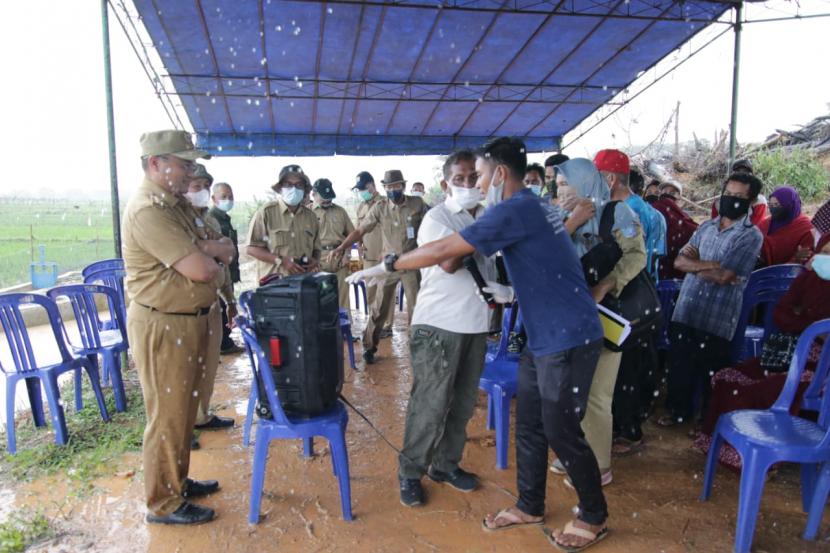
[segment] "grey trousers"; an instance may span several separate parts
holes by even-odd
[[[410,347],[413,375],[413,383],[407,410],[403,450],[399,460],[399,477],[407,479],[420,479],[430,465],[434,471],[451,472],[458,468],[466,441],[466,426],[474,411],[478,392],[478,385],[483,367],[486,350],[486,334],[461,334],[450,332],[426,325],[416,325],[411,328]]]

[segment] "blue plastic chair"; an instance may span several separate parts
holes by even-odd
[[[76,411],[82,408],[80,373],[82,369],[87,371],[103,420],[110,421],[100,386],[97,367],[85,357],[75,357],[68,350],[62,336],[60,313],[55,303],[49,298],[41,295],[13,293],[0,296],[0,323],[16,370],[12,373],[0,364],[0,368],[6,379],[6,427],[9,453],[16,454],[15,417],[15,392],[18,381],[22,380],[26,382],[35,425],[41,427],[46,425],[40,388],[41,381],[46,392],[57,444],[64,446],[67,442],[68,434],[58,384],[59,375],[74,370],[76,376],[75,399]],[[19,306],[36,304],[45,309],[61,361],[53,364],[39,365]]]
[[[809,515],[803,538],[811,540],[816,538],[830,487],[830,394],[823,394],[817,422],[791,415],[790,410],[796,394],[812,343],[819,336],[830,337],[830,318],[810,325],[799,338],[783,390],[773,406],[767,410],[738,410],[721,415],[714,431],[707,461],[701,501],[708,500],[711,491],[720,447],[725,440],[741,454],[743,466],[741,475],[736,535],[734,551],[738,553],[749,553],[767,470],[775,463],[790,462],[801,464],[801,485],[803,508]],[[827,371],[825,366],[816,372]],[[824,362],[829,357],[823,354]]]
[[[119,302],[118,308],[121,310],[123,319],[126,324],[127,316],[127,306],[125,297],[124,280],[126,273],[125,269],[113,268],[106,268],[88,272],[90,273],[84,275],[84,284],[102,284],[110,287],[116,290],[118,294]],[[114,315],[114,308],[110,307],[110,319],[105,324],[116,319]]]
[[[352,369],[355,370],[356,368],[354,351],[353,338],[351,331],[351,329],[348,310],[344,309],[339,309],[339,315],[340,327],[344,342],[347,346],[350,364]]]
[[[125,268],[124,262],[122,258],[114,258],[97,261],[92,263],[83,268],[81,272],[83,278],[86,278],[90,273],[101,270],[108,270],[117,269],[124,270]]]
[[[349,465],[345,437],[348,415],[343,404],[338,401],[336,406],[326,413],[310,418],[290,417],[285,414],[281,406],[268,361],[258,342],[251,326],[245,317],[237,317],[237,323],[240,328],[246,347],[254,361],[252,365],[253,378],[262,382],[272,410],[272,419],[259,418],[257,428],[252,473],[250,504],[248,521],[253,524],[259,522],[259,512],[270,441],[277,439],[302,438],[304,446],[304,453],[307,457],[313,455],[313,438],[319,435],[329,440],[334,473],[338,480],[340,491],[342,512],[344,520],[352,520]]]
[[[789,288],[793,280],[804,271],[804,266],[796,264],[785,264],[758,269],[751,274],[743,295],[743,300],[737,326],[732,343],[732,360],[737,362],[760,355],[763,344],[767,337],[776,330],[773,320],[774,307]],[[763,325],[750,325],[749,320],[757,308]]]
[[[496,468],[503,470],[507,468],[507,454],[509,442],[510,418],[510,406],[512,398],[516,395],[518,383],[518,355],[507,352],[507,343],[511,325],[512,313],[515,307],[505,306],[502,325],[502,333],[496,353],[490,358],[485,357],[485,363],[479,383],[479,388],[488,394],[487,429],[495,429],[496,451]],[[520,322],[517,314],[517,327]]]
[[[666,279],[658,282],[656,286],[660,303],[662,318],[662,324],[657,339],[657,348],[663,350],[669,349],[669,337],[668,332],[673,312],[675,308],[683,280],[681,279]]]
[[[518,360],[519,354],[508,352],[509,338],[509,334],[521,326],[521,324],[518,320],[518,315],[517,311],[512,304],[503,306],[502,325],[498,342],[488,344],[485,356],[485,363],[499,358]],[[515,312],[517,317],[512,317]]]
[[[243,446],[250,446],[250,439],[251,427],[253,423],[255,409],[259,394],[259,388],[256,378],[252,378],[251,387],[249,393],[246,415],[243,427]],[[241,293],[238,299],[239,311],[237,321],[240,316],[245,319],[251,328],[254,324],[250,309],[250,300],[252,295],[252,291],[246,291]],[[254,365],[255,361],[252,351],[246,347],[246,351],[252,366]]]
[[[355,301],[355,308],[359,310],[361,303],[361,294],[362,296],[362,300],[363,310],[365,314],[369,314],[369,309],[367,297],[367,290],[365,282],[361,280],[356,282],[352,284]]]
[[[74,353],[88,358],[97,368],[99,355],[102,360],[104,381],[111,381],[115,399],[116,411],[126,412],[127,404],[120,363],[120,354],[127,351],[126,328],[119,304],[120,300],[117,291],[111,287],[93,284],[78,284],[54,287],[47,292],[48,297],[57,302],[58,298],[64,297],[69,300],[77,325],[80,343],[76,343],[70,338],[62,321],[61,327],[67,343]],[[95,301],[96,293],[107,297],[109,312],[116,317],[106,325],[107,330],[102,330],[105,326],[100,319]]]

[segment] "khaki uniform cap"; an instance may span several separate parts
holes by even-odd
[[[194,145],[190,134],[186,131],[174,130],[164,130],[162,131],[155,131],[142,134],[140,140],[142,151],[142,157],[150,156],[171,155],[186,160],[195,160],[201,158],[209,159],[210,155],[205,151],[196,149]]]

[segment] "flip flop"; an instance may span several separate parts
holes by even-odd
[[[607,527],[602,528],[599,532],[595,533],[585,529],[574,526],[572,522],[568,522],[560,535],[569,535],[581,537],[590,541],[581,546],[568,546],[558,542],[552,531],[545,533],[548,540],[553,546],[562,551],[569,553],[576,553],[584,550],[594,545],[605,538],[609,532]]]
[[[621,437],[617,437],[612,444],[612,455],[625,456],[633,454],[643,450],[645,447],[643,440],[634,441]]]
[[[665,428],[673,427],[682,424],[676,418],[670,415],[664,415],[654,420],[654,423],[659,426]]]
[[[500,517],[508,519],[509,524],[493,527],[488,527],[486,518],[482,519],[482,529],[486,532],[493,532],[512,529],[519,527],[532,526],[538,526],[543,524],[544,520],[529,522],[522,521],[514,514],[510,513],[508,509],[502,509],[493,518],[493,522],[497,521]]]

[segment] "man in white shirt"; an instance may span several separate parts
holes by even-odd
[[[486,338],[489,328],[490,310],[477,294],[477,287],[469,271],[463,267],[461,258],[457,258],[422,270],[422,280],[411,324],[410,349],[413,373],[413,383],[407,412],[405,433],[399,471],[401,502],[407,506],[415,506],[425,502],[421,481],[425,471],[433,481],[445,483],[461,491],[470,492],[477,487],[477,477],[458,467],[466,440],[466,426],[473,413],[486,351]],[[481,194],[476,186],[475,154],[463,149],[449,156],[443,166],[445,201],[427,212],[418,233],[418,246],[452,235],[472,224],[484,210]],[[495,273],[492,261],[476,253],[474,258],[484,278],[492,281]]]

